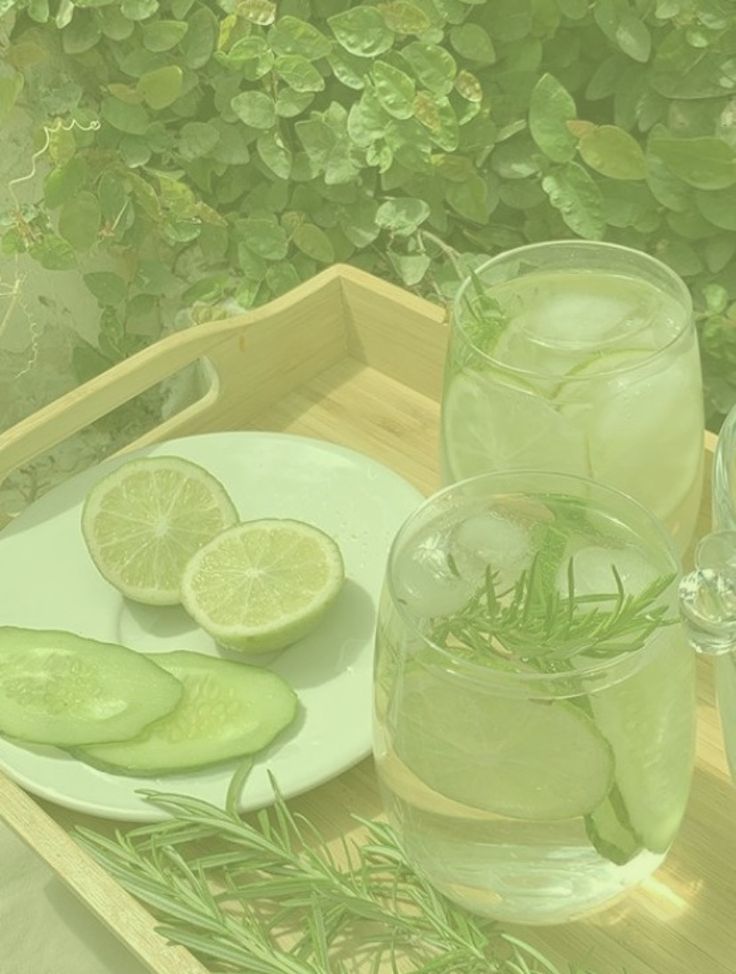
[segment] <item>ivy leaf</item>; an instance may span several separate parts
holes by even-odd
[[[68,200],[63,204],[59,217],[59,233],[76,251],[86,251],[96,242],[101,222],[101,213],[99,203],[95,195],[88,191],[81,191],[72,199]]]
[[[101,112],[104,119],[117,130],[133,135],[141,135],[146,132],[150,120],[148,114],[142,105],[130,104],[113,97],[108,97],[102,100]]]
[[[257,91],[245,91],[235,96],[231,101],[231,107],[241,121],[254,128],[261,129],[270,129],[276,122],[276,109],[273,99],[264,93]]]
[[[372,72],[376,95],[383,108],[391,115],[396,118],[405,119],[411,118],[414,113],[415,84],[407,74],[387,63],[379,60],[375,62]]]
[[[347,122],[347,131],[350,138],[357,146],[368,147],[385,136],[389,128],[390,120],[373,90],[366,89],[359,100],[352,105],[349,112]]]
[[[208,155],[214,148],[219,140],[219,131],[212,123],[196,122],[188,122],[182,128],[179,135],[179,142],[178,146],[181,156],[184,160],[189,161]]]
[[[165,52],[176,46],[187,32],[188,26],[186,22],[171,20],[158,20],[142,26],[142,44],[148,50],[154,52]]]
[[[72,22],[61,31],[62,48],[66,54],[81,54],[93,48],[100,39],[102,32],[99,20],[90,12],[79,10],[76,14]]]
[[[415,254],[411,255],[399,254],[389,250],[388,255],[391,263],[404,285],[408,287],[413,287],[420,283],[424,278],[431,265],[431,259],[425,254]]]
[[[312,103],[315,95],[311,92],[299,92],[289,88],[281,88],[278,93],[276,98],[275,107],[276,114],[280,117],[291,118],[302,114],[307,107]]]
[[[275,70],[292,89],[298,92],[316,92],[324,90],[325,82],[323,77],[307,58],[298,54],[286,54],[276,58],[274,66]]]
[[[133,21],[143,21],[157,12],[159,5],[158,0],[122,0],[120,8],[123,16],[127,19]]]
[[[180,50],[185,63],[189,68],[196,70],[203,67],[209,60],[216,48],[219,31],[219,22],[213,13],[206,7],[199,7],[188,19],[188,29],[180,42]]]
[[[451,54],[439,45],[416,42],[412,42],[401,49],[400,54],[408,62],[421,84],[434,93],[444,95],[448,94],[452,89],[457,72],[457,66]]]
[[[579,145],[580,155],[590,167],[603,175],[613,179],[628,180],[641,180],[647,177],[647,167],[643,151],[637,141],[626,131],[616,126],[602,125],[592,129],[581,138]]]
[[[227,123],[219,119],[212,123],[217,129],[220,138],[211,153],[211,158],[228,166],[239,166],[247,163],[250,158],[249,144],[251,140],[244,127],[236,123]]]
[[[485,223],[490,215],[488,188],[485,180],[477,174],[473,174],[464,181],[451,184],[446,190],[445,195],[447,201],[456,212],[476,223]]]
[[[408,236],[415,232],[418,228],[430,216],[430,207],[423,199],[405,197],[387,200],[378,207],[376,214],[376,222],[378,226],[400,236]]]
[[[711,137],[680,139],[658,137],[652,146],[659,157],[672,172],[686,183],[698,189],[709,190],[725,189],[736,183],[736,154],[733,148],[718,139]]]
[[[397,34],[416,35],[422,35],[430,26],[430,19],[426,12],[418,6],[405,0],[394,0],[394,2],[379,4],[378,8],[387,26]]]
[[[354,56],[339,48],[335,48],[328,57],[329,64],[336,78],[348,87],[357,90],[363,89],[365,85],[365,79],[370,67],[369,62],[365,59]]]
[[[53,209],[75,196],[85,183],[87,178],[87,165],[80,156],[75,156],[65,164],[54,169],[47,175],[44,184],[44,199],[47,207]]]
[[[74,250],[68,242],[61,237],[51,234],[45,234],[43,238],[29,248],[29,253],[44,268],[50,270],[67,270],[76,267],[76,258]]]
[[[118,175],[110,171],[105,171],[100,178],[97,191],[102,217],[105,223],[112,224],[120,217],[121,212],[128,203],[128,196]]]
[[[698,190],[695,195],[696,204],[701,214],[714,226],[731,231],[736,231],[736,186],[725,189],[708,191]]]
[[[479,24],[465,23],[451,28],[449,35],[450,42],[455,51],[463,58],[474,63],[477,67],[483,67],[494,63],[496,59],[495,49],[487,32]]]
[[[577,141],[567,126],[567,122],[577,117],[575,101],[562,84],[552,74],[544,74],[536,84],[531,94],[529,112],[529,129],[536,145],[544,152],[546,156],[556,162],[566,162],[572,159],[576,151]]]
[[[110,6],[100,10],[98,15],[102,31],[105,37],[118,41],[124,40],[131,36],[135,29],[135,23],[123,16],[119,8]]]
[[[376,221],[376,215],[378,206],[373,199],[365,199],[347,209],[341,209],[339,217],[340,225],[347,238],[357,247],[362,248],[369,246],[378,236],[380,231]]]
[[[290,177],[292,165],[292,154],[279,135],[274,130],[263,134],[257,139],[257,149],[259,156],[265,165],[278,177],[285,180]]]
[[[567,226],[575,233],[584,238],[597,240],[602,238],[605,227],[603,201],[600,190],[590,175],[578,163],[570,162],[556,172],[549,174],[542,179],[542,186],[551,203],[560,213]]]
[[[336,131],[320,118],[315,117],[295,123],[295,131],[306,152],[319,168],[323,168],[331,151],[335,145],[337,138]]]
[[[375,57],[388,51],[393,45],[395,36],[393,31],[388,28],[384,19],[376,8],[366,5],[362,5],[328,17],[328,23],[340,45],[350,53],[360,57]]]
[[[160,110],[172,104],[181,94],[183,82],[183,72],[178,66],[170,65],[147,72],[141,76],[136,86],[136,90],[143,98],[146,104],[154,110]]]
[[[238,229],[239,237],[247,248],[255,254],[268,260],[280,260],[286,257],[288,249],[288,241],[286,233],[279,224],[267,219],[251,218],[239,222]]]
[[[278,296],[288,292],[297,286],[300,282],[299,276],[294,268],[289,263],[278,263],[269,265],[265,274],[265,279],[273,295]]]
[[[302,223],[294,229],[292,237],[295,246],[305,255],[325,264],[331,264],[335,258],[333,245],[325,232],[312,223]]]
[[[113,272],[92,272],[84,275],[84,282],[99,304],[103,306],[114,306],[123,302],[127,294],[127,284],[123,278]]]
[[[650,56],[652,43],[651,34],[644,22],[632,12],[628,11],[621,15],[615,29],[615,40],[621,50],[634,60],[644,63],[648,61]]]
[[[268,26],[274,22],[276,15],[276,4],[270,0],[241,0],[237,5],[238,15],[242,16],[254,23],[263,26]]]
[[[330,52],[331,43],[319,30],[307,22],[291,15],[284,15],[279,18],[268,33],[268,40],[272,49],[276,54],[287,55],[299,55],[311,61],[324,57]]]

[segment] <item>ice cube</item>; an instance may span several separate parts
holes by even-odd
[[[601,594],[617,595],[617,588],[612,566],[617,570],[627,595],[637,596],[656,580],[659,576],[657,569],[636,548],[630,547],[617,548],[600,546],[587,546],[574,551],[573,559],[575,595],[582,596]],[[568,564],[566,559],[559,569],[557,579],[558,591],[565,597],[568,593]]]
[[[499,574],[501,587],[506,587],[513,584],[524,569],[531,564],[533,553],[529,532],[519,523],[496,513],[490,512],[466,518],[453,532],[450,550],[460,576],[471,581],[476,587],[483,580],[487,565]]]
[[[450,554],[450,533],[445,531],[430,534],[400,555],[395,566],[395,592],[415,616],[422,617],[446,616],[462,608],[476,590],[474,582],[458,574]]]

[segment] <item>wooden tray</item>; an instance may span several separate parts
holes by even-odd
[[[0,436],[0,481],[11,471],[190,362],[206,356],[218,378],[204,398],[130,446],[136,447],[176,435],[226,429],[267,429],[318,437],[358,449],[395,468],[422,491],[431,492],[438,484],[436,449],[442,368],[447,336],[443,310],[348,266],[335,266],[276,301],[243,317],[204,325],[170,336],[48,406]],[[686,821],[665,865],[623,904],[589,921],[522,934],[567,970],[567,964],[587,965],[600,974],[734,974],[736,950],[736,791],[729,780],[714,703],[710,663],[699,660],[699,742],[697,767]],[[155,921],[77,846],[66,831],[74,823],[102,824],[48,804],[35,801],[0,774],[0,815],[58,874],[154,974],[206,974],[204,968],[184,949],[170,947],[154,932]],[[382,813],[370,759],[339,778],[291,802],[335,842],[344,833],[361,838],[351,813],[374,818]],[[709,482],[704,493],[699,533],[708,530]],[[706,435],[706,451],[710,466],[715,437]]]

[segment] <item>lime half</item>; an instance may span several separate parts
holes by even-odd
[[[131,600],[154,605],[166,605],[179,603],[181,577],[188,560],[204,544],[221,531],[237,522],[237,512],[223,486],[204,469],[187,460],[168,456],[133,460],[124,464],[95,485],[86,499],[82,514],[82,531],[92,558],[102,575]]]
[[[223,646],[253,654],[280,649],[308,634],[318,623],[339,592],[344,579],[343,561],[337,544],[327,535],[315,527],[297,520],[254,520],[237,525],[217,537],[195,554],[185,572],[182,582],[182,601],[186,609],[201,627]]]
[[[565,701],[543,701],[499,696],[467,685],[445,673],[417,670],[407,671],[394,722],[394,746],[399,759],[430,788],[461,805],[519,819],[545,821],[571,819],[589,813],[606,798],[614,778],[613,756],[609,745],[584,711]]]
[[[444,399],[442,419],[445,462],[453,481],[494,470],[527,468],[584,475],[588,472],[584,435],[545,399],[530,388],[505,384],[492,373],[471,373],[461,372],[450,380]]]

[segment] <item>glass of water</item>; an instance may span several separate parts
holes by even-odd
[[[374,686],[374,755],[385,807],[410,861],[439,891],[471,911],[512,922],[540,924],[565,922],[604,907],[651,874],[663,860],[683,817],[693,766],[695,714],[694,659],[677,621],[678,555],[666,531],[652,515],[625,494],[585,479],[542,472],[508,472],[484,475],[447,487],[430,499],[403,525],[391,549],[378,620]]]
[[[454,303],[442,407],[441,456],[445,483],[503,469],[539,469],[576,474],[617,487],[636,498],[665,523],[682,553],[692,537],[701,495],[704,420],[698,346],[689,292],[679,277],[661,262],[638,251],[611,244],[580,241],[556,241],[514,249],[488,261],[463,283]]]

